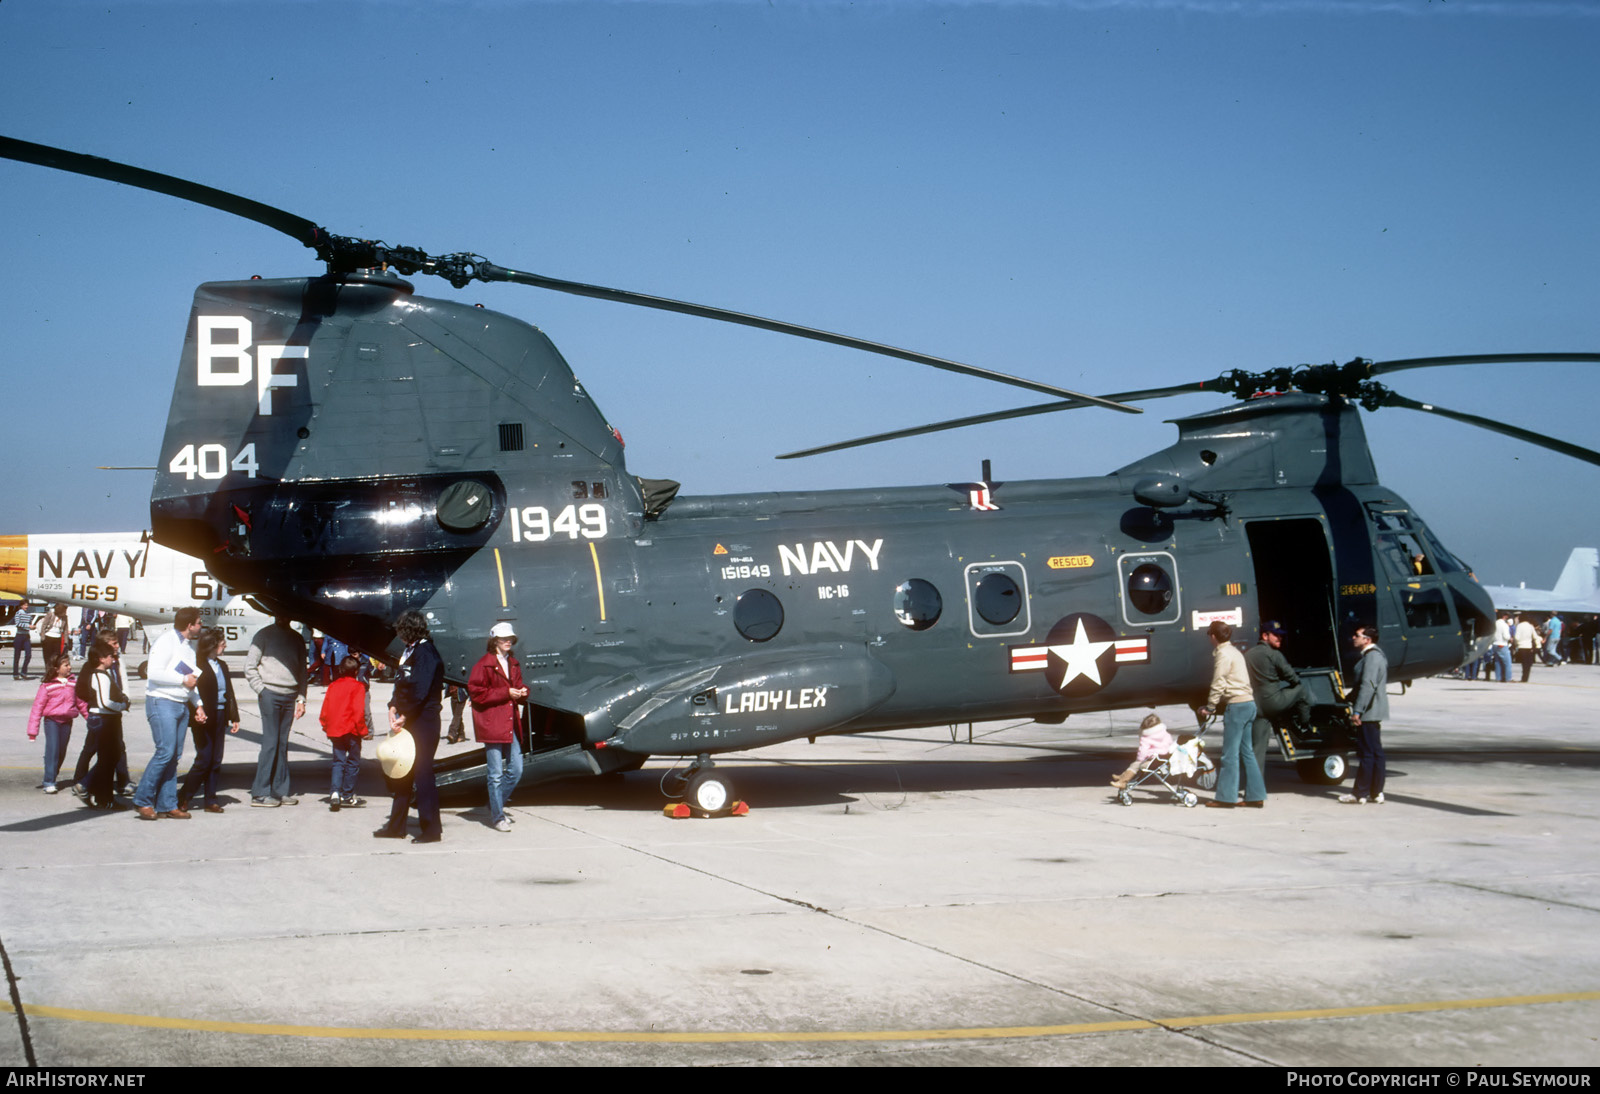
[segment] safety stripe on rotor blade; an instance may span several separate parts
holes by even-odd
[[[1211,1015],[1051,1025],[941,1028],[902,1030],[742,1031],[642,1031],[500,1030],[372,1028],[241,1022],[139,1015],[24,1004],[29,1020],[48,1018],[108,1025],[269,1036],[383,1040],[438,1041],[614,1043],[771,1043],[937,1041],[1031,1038],[1148,1030],[1179,1030],[1196,1027],[1497,1008],[1600,1000],[1600,991],[1578,992]],[[11,1003],[0,1002],[0,1012],[14,1012]]]

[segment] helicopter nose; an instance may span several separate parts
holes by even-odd
[[[1462,634],[1466,647],[1465,659],[1469,660],[1486,653],[1493,640],[1494,630],[1494,605],[1487,591],[1468,573],[1450,573],[1445,576],[1453,595],[1462,627]]]

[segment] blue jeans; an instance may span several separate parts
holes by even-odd
[[[134,795],[134,805],[139,808],[152,807],[158,812],[170,812],[177,808],[177,769],[182,753],[189,717],[187,704],[148,696],[145,701],[145,711],[155,746],[155,752],[145,769]]]
[[[47,787],[56,785],[58,774],[68,748],[72,734],[72,721],[63,722],[44,717],[41,721],[45,742],[44,771],[43,785]]]
[[[504,817],[504,805],[521,779],[523,768],[522,750],[516,741],[506,743],[485,743],[485,756],[488,772],[488,793],[491,824],[498,824]]]
[[[1256,716],[1256,704],[1252,702],[1230,702],[1223,710],[1224,733],[1221,765],[1216,790],[1216,800],[1228,804],[1236,804],[1242,766],[1246,801],[1264,801],[1266,797],[1264,782],[1250,744],[1252,726]]]
[[[26,628],[18,627],[14,641],[13,672],[14,678],[25,677],[31,664],[32,651],[31,636]]]
[[[331,797],[354,797],[360,764],[362,738],[350,734],[329,739],[332,749],[332,770]]]
[[[258,696],[261,725],[261,739],[257,770],[251,789],[251,798],[280,799],[290,796],[290,779],[287,755],[297,696],[293,693],[283,693],[264,689]]]
[[[1512,662],[1512,656],[1510,647],[1506,645],[1497,645],[1492,647],[1493,678],[1501,682],[1508,682],[1510,678]]]

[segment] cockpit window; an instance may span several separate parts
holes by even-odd
[[[1424,589],[1407,588],[1403,590],[1404,608],[1408,627],[1422,629],[1446,627],[1450,626],[1450,619],[1443,591],[1439,586]]]
[[[1444,547],[1429,529],[1423,528],[1420,533],[1426,542],[1430,554],[1440,572],[1470,572],[1470,567],[1455,556]]]
[[[1398,580],[1404,580],[1435,573],[1434,568],[1422,549],[1419,541],[1413,534],[1384,534],[1377,537],[1378,550],[1391,577]]]

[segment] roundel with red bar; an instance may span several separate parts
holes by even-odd
[[[1043,671],[1052,689],[1069,698],[1091,694],[1108,685],[1116,675],[1119,664],[1149,661],[1148,638],[1119,639],[1111,626],[1098,616],[1088,613],[1073,613],[1060,620],[1050,631],[1042,645],[1011,647],[1011,673]]]

